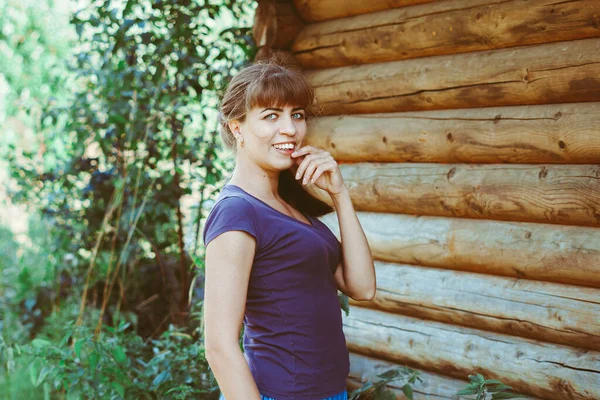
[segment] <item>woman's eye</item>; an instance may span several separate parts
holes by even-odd
[[[293,116],[295,116],[296,119],[303,119],[304,117],[305,116],[301,113],[294,113]]]
[[[272,113],[268,115],[264,118],[267,119],[275,119],[270,117],[275,117],[278,116],[274,113]]]

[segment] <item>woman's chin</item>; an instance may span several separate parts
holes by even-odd
[[[275,163],[274,164],[275,169],[278,169],[280,172],[283,171],[290,169],[293,165],[294,164],[293,160],[290,159],[288,162],[282,161]]]
[[[272,169],[282,171],[289,169],[294,165],[294,160],[291,156],[280,153],[275,150],[278,153],[273,155],[268,155],[269,163],[272,167]]]

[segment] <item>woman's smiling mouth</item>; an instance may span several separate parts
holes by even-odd
[[[271,147],[273,147],[279,152],[286,155],[290,155],[294,150],[295,148],[295,144],[293,143],[281,143],[279,144],[275,144]]]

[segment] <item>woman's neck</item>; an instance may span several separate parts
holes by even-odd
[[[279,173],[275,176],[269,176],[264,172],[261,174],[243,174],[236,168],[231,178],[228,183],[235,185],[240,187],[249,193],[261,199],[268,200],[275,200],[280,201],[281,197],[279,194]]]

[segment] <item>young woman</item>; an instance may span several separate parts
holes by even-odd
[[[221,400],[293,400],[347,399],[346,382],[349,371],[349,358],[342,326],[341,310],[337,295],[337,289],[357,300],[370,300],[375,296],[376,282],[372,255],[336,162],[328,152],[315,147],[302,145],[313,103],[313,90],[301,72],[270,62],[255,64],[242,70],[231,81],[221,104],[221,135],[226,146],[236,152],[236,166],[230,179],[220,193],[206,221],[203,234],[206,247],[204,316],[206,357],[221,390]],[[315,217],[334,210],[309,195],[303,187],[311,183],[330,194],[338,218],[342,241],[338,241],[326,225]],[[242,353],[238,341],[242,322],[245,328]]]

